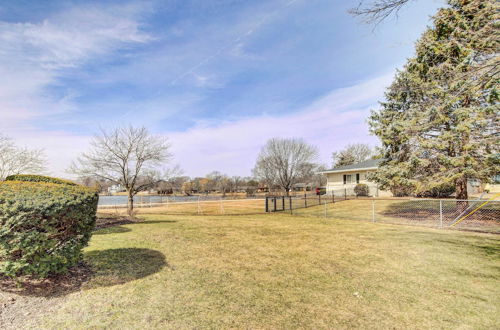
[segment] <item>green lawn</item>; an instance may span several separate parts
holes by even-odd
[[[296,217],[286,215],[226,216],[171,216],[144,214],[145,222],[98,230],[85,254],[86,261],[92,264],[96,274],[82,289],[62,296],[45,298],[51,305],[36,315],[20,321],[19,325],[41,328],[245,328],[249,329],[332,328],[500,328],[500,236],[331,219]]]

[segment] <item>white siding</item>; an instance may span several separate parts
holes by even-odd
[[[370,193],[370,196],[390,196],[390,193],[385,191],[380,191],[375,183],[367,180],[367,175],[374,170],[356,170],[354,171],[349,171],[334,173],[326,173],[327,179],[327,183],[326,187],[327,193],[335,192],[339,193],[343,196],[343,191],[347,191],[347,195],[352,194],[352,192],[357,183],[356,180],[356,174],[359,174],[359,183],[368,185]],[[344,184],[344,175],[350,175],[351,181]]]

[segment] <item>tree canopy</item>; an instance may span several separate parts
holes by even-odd
[[[26,147],[21,147],[15,144],[11,138],[0,134],[0,181],[5,179],[8,175],[14,175],[23,173],[28,174],[37,174],[45,172],[46,168],[46,160],[43,151],[38,149],[30,149]]]
[[[146,128],[129,126],[116,129],[110,132],[102,131],[100,135],[96,135],[91,142],[91,148],[87,153],[83,153],[71,166],[70,171],[83,178],[87,177],[100,178],[123,186],[127,192],[128,198],[128,214],[133,215],[133,197],[139,192],[151,188],[167,177],[168,170],[164,166],[170,160],[171,156],[169,152],[170,146],[164,137],[152,135]]]
[[[497,155],[499,151],[499,114],[498,101],[499,57],[498,24],[495,18],[500,6],[495,0],[449,0],[446,8],[440,9],[433,19],[433,25],[426,30],[416,45],[415,54],[397,74],[392,84],[388,89],[380,109],[372,112],[369,122],[372,132],[381,139],[384,159],[374,179],[384,188],[390,188],[399,195],[414,193],[450,185],[455,186],[455,196],[459,199],[467,199],[467,181],[473,178],[487,183],[492,176],[500,171]]]
[[[271,138],[265,145],[260,152],[253,172],[255,176],[265,182],[269,187],[278,186],[288,194],[295,183],[302,179],[309,178],[313,175],[315,166],[313,162],[317,156],[317,149],[300,139],[288,138]]]
[[[348,144],[344,149],[332,153],[333,167],[337,167],[342,166],[349,165],[361,162],[369,159],[375,155],[374,149],[367,144],[361,143]]]

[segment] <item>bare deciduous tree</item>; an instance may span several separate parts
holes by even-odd
[[[222,193],[222,197],[226,197],[226,193],[230,186],[230,180],[228,176],[222,173],[217,171],[214,171],[207,175],[207,179],[209,180],[209,190],[217,190]]]
[[[90,177],[101,178],[123,186],[128,194],[128,215],[133,216],[133,198],[139,192],[149,189],[166,177],[164,164],[172,158],[169,152],[170,146],[166,139],[162,137],[151,135],[145,127],[135,128],[131,126],[116,129],[110,132],[102,130],[100,135],[96,135],[91,142],[91,147],[90,151],[81,155],[71,166],[69,171],[81,177]]]
[[[342,150],[332,153],[333,167],[337,167],[342,166],[349,165],[361,162],[369,159],[374,155],[374,151],[368,144],[358,143],[348,145]]]
[[[46,163],[43,151],[38,149],[29,149],[26,147],[20,147],[15,144],[11,138],[0,134],[0,181],[5,179],[7,176],[24,173],[30,173],[34,174],[46,171],[45,163]]]
[[[229,189],[232,193],[236,193],[239,192],[239,191],[244,184],[245,186],[245,179],[239,176],[234,176],[229,179]]]
[[[288,196],[293,185],[301,178],[304,168],[308,163],[312,163],[317,156],[317,149],[300,139],[272,138],[266,144],[260,152],[253,172],[256,177],[264,181],[270,186],[277,185],[283,189]]]

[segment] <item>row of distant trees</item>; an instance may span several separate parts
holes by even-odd
[[[278,189],[288,195],[296,183],[310,184],[309,186],[321,186],[325,184],[325,178],[318,172],[326,168],[317,164],[317,149],[300,139],[288,139],[274,138],[269,140],[259,153],[252,178],[232,177],[217,171],[210,173],[206,176],[192,179],[183,175],[179,167],[167,167],[171,160],[170,145],[164,137],[151,134],[146,128],[127,126],[108,131],[103,130],[91,140],[89,149],[74,161],[68,171],[78,177],[83,184],[96,187],[102,190],[112,184],[121,186],[128,195],[128,214],[133,215],[133,198],[139,192],[153,189],[164,192],[203,193],[217,191],[223,194],[244,190],[251,195],[259,188]],[[45,159],[41,150],[32,150],[16,146],[10,138],[2,137],[0,145],[0,180],[10,174],[25,173],[39,173],[45,171]]]
[[[141,191],[152,190],[165,194],[180,193],[189,195],[194,194],[218,192],[224,196],[229,193],[244,192],[248,195],[254,195],[257,191],[266,192],[281,191],[287,195],[300,183],[312,189],[326,185],[326,178],[320,172],[327,168],[317,163],[318,149],[301,139],[289,138],[272,138],[262,148],[257,158],[252,177],[229,176],[216,170],[203,177],[191,178],[182,174],[180,167],[167,167],[171,160],[170,145],[164,137],[152,135],[145,127],[135,128],[130,126],[118,128],[109,132],[103,130],[91,140],[89,151],[81,155],[69,168],[69,172],[77,176],[82,184],[95,187],[102,192],[106,192],[111,185],[118,185],[128,194],[130,215],[133,210],[133,197]],[[45,160],[42,151],[16,146],[12,140],[6,137],[1,137],[0,145],[0,179],[4,179],[8,174],[27,173],[39,173],[45,171]],[[333,154],[333,167],[347,165],[365,160],[376,155],[375,151],[366,144],[353,144]]]

